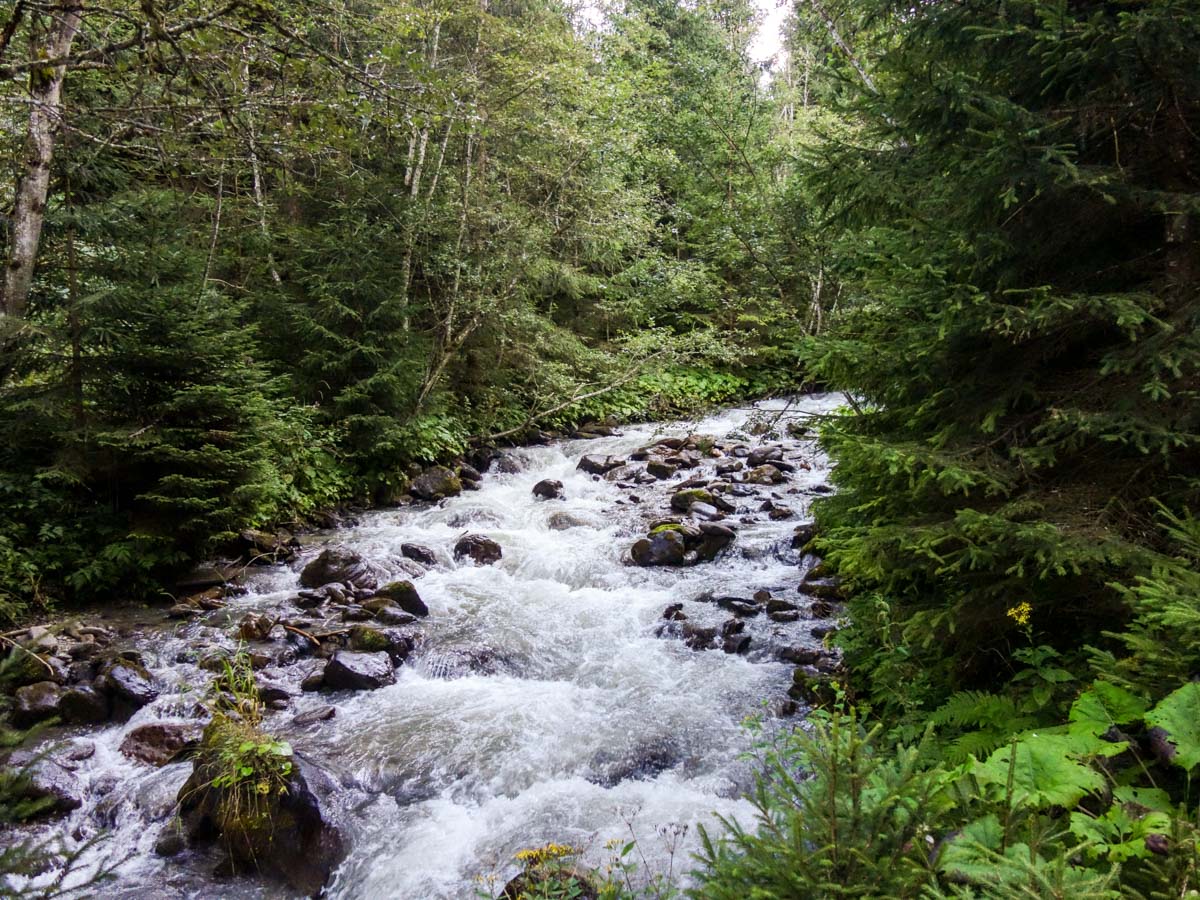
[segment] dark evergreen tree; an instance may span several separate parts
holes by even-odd
[[[851,110],[864,124],[852,143],[826,145],[813,156],[812,184],[846,227],[842,275],[856,292],[856,306],[828,341],[811,347],[814,374],[856,394],[853,411],[826,430],[841,493],[821,511],[831,558],[856,592],[848,648],[863,689],[887,704],[935,703],[955,686],[993,685],[1015,674],[1012,650],[1027,641],[1026,629],[1008,611],[1029,602],[1033,637],[1071,651],[1120,627],[1129,612],[1125,597],[1109,585],[1148,571],[1158,553],[1171,553],[1171,538],[1156,525],[1157,503],[1176,515],[1200,501],[1198,370],[1200,363],[1200,6],[1193,2],[1115,4],[1024,1],[993,4],[870,5],[884,30],[897,26],[902,37],[874,66],[874,91],[863,85]]]

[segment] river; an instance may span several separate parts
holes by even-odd
[[[763,712],[773,727],[792,727],[798,719],[772,717],[770,705],[784,699],[794,666],[776,657],[780,644],[818,646],[810,619],[780,624],[760,615],[747,620],[748,654],[690,650],[680,639],[660,636],[664,608],[680,602],[692,623],[719,626],[731,614],[703,598],[705,593],[748,597],[760,588],[793,600],[805,568],[790,539],[828,475],[828,464],[811,439],[787,437],[787,423],[832,410],[841,398],[816,395],[721,412],[702,421],[629,426],[616,436],[509,450],[483,478],[481,487],[439,504],[366,512],[351,526],[307,536],[298,562],[250,570],[245,593],[201,621],[164,625],[158,612],[146,612],[123,624],[167,691],[128,722],[70,736],[96,746],[75,774],[88,787],[83,807],[71,814],[62,833],[103,836],[86,858],[127,857],[104,897],[286,897],[287,890],[252,877],[212,882],[213,857],[198,851],[164,860],[153,853],[157,833],[191,767],[186,761],[155,769],[127,759],[118,750],[125,733],[142,723],[190,711],[206,678],[187,650],[200,642],[232,647],[231,630],[246,611],[282,609],[297,592],[300,567],[328,544],[345,545],[402,578],[399,544],[409,541],[433,549],[438,562],[415,583],[430,610],[421,649],[397,670],[396,684],[350,695],[297,694],[266,726],[331,774],[340,786],[325,812],[341,825],[352,850],[327,889],[332,898],[463,899],[502,885],[515,871],[514,851],[550,841],[581,846],[587,863],[603,864],[609,843],[637,836],[646,871],[685,872],[694,865],[698,825],[716,826],[714,814],[750,821],[752,809],[741,796],[751,781],[749,715]],[[667,507],[671,485],[697,473],[686,469],[672,480],[629,488],[577,469],[581,454],[626,455],[659,439],[690,434],[784,445],[785,458],[801,466],[785,483],[738,499],[734,545],[714,562],[682,568],[642,568],[628,564],[629,547]],[[500,543],[504,558],[492,567],[452,559],[452,545],[467,530]],[[328,721],[297,727],[294,716],[332,702],[338,712]],[[530,488],[544,478],[562,481],[565,500],[538,500]],[[772,494],[796,515],[774,521],[758,508]],[[551,528],[552,516],[573,516],[575,527]],[[750,436],[760,422],[780,436]]]

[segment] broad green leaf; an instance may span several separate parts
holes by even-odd
[[[1141,719],[1145,713],[1146,705],[1139,697],[1109,682],[1096,682],[1091,688],[1080,695],[1071,707],[1069,718],[1072,732],[1085,733],[1098,736],[1113,726],[1125,724]]]
[[[984,762],[975,764],[975,775],[983,781],[999,787],[1001,793],[1007,790],[1011,768],[1014,802],[1027,802],[1037,807],[1062,806],[1072,809],[1085,795],[1103,788],[1104,779],[1096,770],[1071,758],[1079,752],[1079,742],[1070,735],[1035,733],[1025,736],[1016,743],[999,749]]]
[[[1147,723],[1165,730],[1170,741],[1176,748],[1176,754],[1172,761],[1188,771],[1200,764],[1200,683],[1190,682],[1166,697],[1144,717]]]

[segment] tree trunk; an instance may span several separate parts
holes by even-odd
[[[31,70],[29,81],[30,113],[26,146],[25,168],[17,183],[2,290],[0,294],[0,313],[18,318],[23,315],[28,299],[45,216],[55,138],[62,121],[61,99],[66,63],[51,67],[42,67]],[[36,49],[47,59],[59,59],[67,56],[78,32],[82,16],[82,0],[64,0],[54,12],[44,46]]]

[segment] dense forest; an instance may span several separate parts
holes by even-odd
[[[269,532],[325,526],[342,510],[408,503],[415,479],[504,447],[543,443],[592,423],[610,427],[813,390],[841,393],[843,405],[816,425],[837,491],[818,500],[808,545],[845,606],[827,642],[839,668],[797,677],[795,695],[813,708],[804,725],[773,736],[751,798],[759,816],[708,831],[686,887],[583,872],[553,845],[530,856],[514,897],[1188,897],[1200,881],[1200,646],[1200,476],[1200,2],[796,0],[774,65],[755,62],[750,48],[762,15],[748,0],[635,0],[576,8],[557,0],[17,0],[0,12],[0,163],[5,263],[0,308],[0,617],[12,627],[93,605],[164,604],[195,566]],[[36,815],[11,772],[0,785],[0,822]],[[30,872],[49,850],[2,851],[0,866]]]

